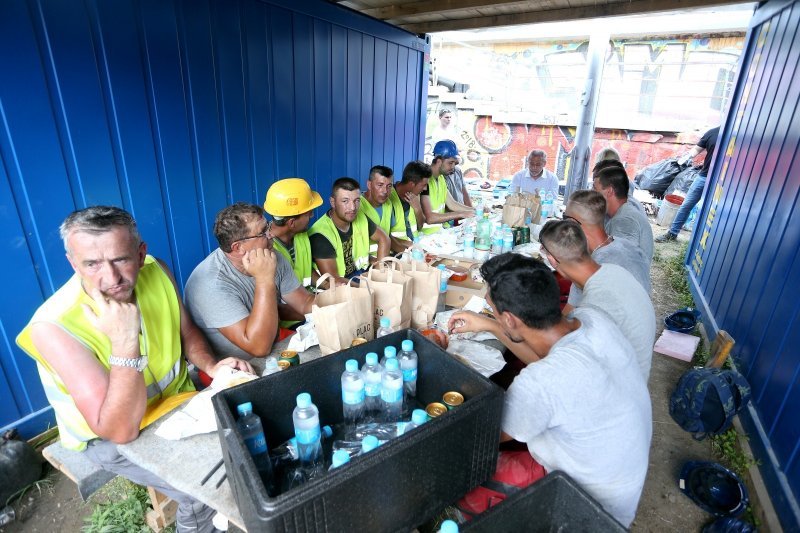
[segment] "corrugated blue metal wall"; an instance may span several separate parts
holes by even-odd
[[[706,193],[701,226],[696,230],[687,258],[690,281],[697,302],[704,308],[706,325],[714,335],[718,329],[726,329],[736,341],[733,356],[738,369],[745,374],[753,389],[753,407],[742,417],[785,528],[796,532],[800,527],[800,516],[795,495],[800,494],[800,320],[800,213],[797,208],[800,189],[800,115],[800,30],[800,1],[767,2],[756,14],[748,36],[737,93],[721,136]]]
[[[0,248],[4,250],[0,276],[6,283],[0,308],[0,428],[18,425],[27,436],[41,430],[51,418],[33,363],[14,344],[14,339],[36,308],[71,275],[56,228],[69,212],[93,204],[119,204],[134,213],[150,251],[168,262],[182,286],[197,263],[216,246],[211,229],[216,212],[234,201],[262,202],[269,184],[285,176],[302,176],[327,198],[333,180],[345,174],[363,181],[371,165],[382,164],[398,169],[422,153],[421,120],[426,103],[427,65],[425,41],[401,30],[320,0],[193,0],[4,0],[0,5]]]

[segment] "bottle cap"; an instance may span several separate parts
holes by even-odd
[[[333,431],[331,427],[332,426],[326,425],[322,426],[321,430],[322,434],[322,438],[329,438],[333,435]]]
[[[248,414],[252,413],[253,409],[252,404],[251,402],[247,402],[245,403],[239,404],[237,407],[237,411],[240,416],[245,416]]]
[[[346,371],[351,372],[357,372],[358,370],[358,361],[354,359],[350,359],[346,361]]]
[[[332,467],[336,468],[348,462],[349,462],[350,458],[349,454],[346,450],[340,449],[342,450],[337,450],[333,452],[332,459]]]
[[[391,322],[389,318],[387,317],[382,317],[380,320],[380,327],[387,328],[391,327]]]
[[[412,413],[412,422],[417,425],[420,425],[428,421],[428,416],[425,410],[421,409],[415,409]]]
[[[299,393],[296,398],[296,403],[297,407],[302,408],[308,408],[311,404],[311,397],[309,393]]]
[[[366,453],[375,449],[379,446],[379,441],[377,437],[373,435],[368,435],[363,438],[362,443],[362,453]]]
[[[401,346],[402,350],[405,351],[412,351],[414,348],[414,344],[412,340],[408,339],[402,341]]]
[[[437,266],[438,269],[442,271],[446,270],[446,266],[443,264],[441,264]]]
[[[444,520],[441,524],[439,531],[441,533],[458,533],[459,529],[458,524],[452,520]]]
[[[378,362],[378,357],[377,353],[373,352],[370,352],[366,354],[366,363],[369,365],[376,365]]]
[[[385,366],[386,370],[392,371],[400,369],[399,368],[399,363],[396,358],[390,358],[385,362]]]
[[[384,349],[384,355],[387,359],[396,357],[397,351],[396,347],[392,346],[386,346]]]

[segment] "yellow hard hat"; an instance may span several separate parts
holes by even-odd
[[[300,178],[287,178],[276,182],[267,190],[264,206],[266,212],[275,217],[283,217],[299,215],[309,211],[321,205],[323,201],[320,195],[311,189],[307,182]]]

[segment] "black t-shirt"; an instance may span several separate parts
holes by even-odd
[[[310,236],[310,242],[312,257],[322,259],[329,259],[336,258],[336,251],[334,247],[326,237],[320,233],[318,233]],[[344,277],[350,276],[356,270],[352,252],[352,223],[346,232],[342,232],[338,227],[336,228],[342,241],[343,255],[345,266],[345,270]],[[377,226],[371,219],[367,218],[368,228],[368,234],[371,235],[375,232]],[[324,215],[329,217],[329,214]]]
[[[409,215],[411,208],[410,204],[402,198],[400,198],[401,205],[404,215],[405,226],[408,239],[413,241],[413,230],[416,230],[416,227],[412,228],[409,222]]]
[[[696,145],[706,150],[706,154],[700,173],[702,176],[707,176],[709,171],[710,165],[713,158],[719,132],[719,127],[715,127],[705,133]]]

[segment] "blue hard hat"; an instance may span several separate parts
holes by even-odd
[[[679,483],[680,490],[705,511],[719,517],[737,516],[743,512],[749,503],[748,491],[737,474],[717,463],[702,461],[689,461],[682,467]]]
[[[731,517],[723,517],[715,520],[702,529],[702,533],[756,533],[756,528],[749,523],[739,519]]]
[[[456,158],[459,154],[458,149],[455,143],[451,140],[441,140],[434,145],[433,150],[433,156],[440,156],[444,158]]]
[[[692,308],[682,308],[664,318],[664,322],[666,329],[682,333],[689,333],[693,331],[701,314],[696,310]]]

